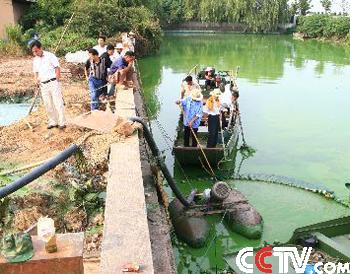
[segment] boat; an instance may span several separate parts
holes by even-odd
[[[235,115],[228,114],[226,117],[226,121],[229,126],[221,132],[219,132],[219,136],[218,145],[214,148],[207,148],[206,144],[208,137],[208,129],[204,120],[202,120],[197,135],[199,143],[198,147],[184,147],[183,142],[183,132],[181,118],[179,119],[178,136],[174,143],[173,154],[177,161],[182,165],[200,166],[200,165],[208,167],[208,161],[211,166],[216,167],[220,161],[230,156],[236,147],[239,139],[239,124]],[[238,90],[235,79],[229,71],[218,71],[216,74],[214,69],[216,84],[206,88],[204,75],[206,69],[202,69],[196,76],[204,97],[203,101],[205,102],[213,88],[222,88],[224,89],[230,87],[230,90]],[[232,123],[228,122],[232,116]]]
[[[176,140],[173,148],[173,152],[174,156],[178,162],[182,165],[193,165],[197,166],[202,165],[207,166],[207,160],[211,166],[217,167],[218,163],[226,157],[230,157],[237,145],[239,137],[238,132],[238,123],[234,123],[236,124],[232,126],[223,133],[224,137],[224,144],[219,144],[214,148],[207,148],[206,144],[208,137],[208,130],[206,126],[200,126],[197,135],[199,142],[199,146],[195,147],[183,147],[183,130],[179,130],[178,136]],[[221,134],[219,132],[219,139],[221,138]]]

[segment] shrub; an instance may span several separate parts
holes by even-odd
[[[70,31],[67,31],[59,45],[58,44],[59,41],[63,32],[64,27],[60,27],[50,31],[43,30],[38,32],[41,36],[41,41],[44,47],[49,51],[53,52],[57,49],[56,55],[60,56],[64,55],[68,52],[74,52],[79,50],[83,50],[87,49],[91,47],[96,43],[96,39],[92,38],[85,37],[78,33]]]
[[[300,32],[304,33],[309,37],[314,38],[319,37],[323,37],[324,31],[325,26],[329,24],[330,18],[330,16],[326,15],[320,15],[316,14],[318,15],[307,16],[303,16],[299,18],[298,22],[298,26],[297,30]]]
[[[39,0],[31,6],[29,11],[22,19],[22,23],[28,34],[28,37],[32,36],[33,32],[38,32],[45,47],[52,51],[54,50],[60,38],[64,25],[71,16],[74,9],[75,14],[72,23],[63,39],[58,51],[58,55],[62,55],[69,51],[75,51],[81,49],[85,49],[94,45],[97,37],[100,33],[112,38],[118,33],[132,30],[138,34],[137,50],[143,55],[152,53],[159,48],[161,37],[161,29],[158,20],[148,8],[155,4],[154,0],[146,1],[147,7],[140,4],[144,2],[140,0],[112,0],[108,1],[96,0],[83,0],[79,1],[67,0]]]
[[[329,24],[324,27],[324,36],[329,38],[334,37],[340,38],[344,38],[348,35],[350,28],[350,18],[346,17],[333,17],[329,22]]]
[[[312,38],[320,38],[324,37],[329,38],[343,39],[346,38],[350,30],[350,18],[346,17],[337,17],[329,15],[314,15],[310,16],[303,16],[299,18],[297,30],[300,32],[304,33],[308,36]]]
[[[139,36],[140,45],[138,47],[144,44],[147,48],[141,50],[146,54],[153,52],[159,48],[161,39],[162,32],[158,20],[149,9],[143,6],[133,7],[122,7],[118,5],[118,1],[96,1],[98,0],[88,1],[81,1],[77,14],[72,23],[72,28],[74,32],[79,33],[86,37],[96,37],[101,33],[107,36],[113,36],[117,33],[132,30],[136,32]]]
[[[4,41],[0,40],[0,54],[3,55],[21,56],[25,54],[26,53],[25,42],[25,36],[23,35],[22,28],[20,25],[8,25],[10,26],[6,26],[5,30],[6,36],[6,41]]]

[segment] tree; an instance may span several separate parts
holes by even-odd
[[[311,7],[311,0],[299,0],[298,7],[299,5],[299,11],[301,15],[306,15],[310,9]]]
[[[322,0],[320,1],[322,5],[325,10],[325,13],[329,13],[330,12],[332,3],[331,0]]]
[[[294,1],[290,4],[289,11],[291,16],[292,14],[292,16],[297,14],[299,8],[298,7],[298,3],[296,0]]]

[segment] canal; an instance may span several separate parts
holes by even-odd
[[[158,144],[166,156],[166,162],[174,174],[182,190],[187,194],[192,187],[185,182],[184,177],[189,177],[192,183],[201,190],[211,185],[209,176],[203,172],[185,168],[186,176],[174,166],[174,159],[171,153],[172,142],[176,137],[176,129],[179,117],[179,109],[174,103],[179,97],[181,81],[192,67],[197,64],[201,67],[212,66],[222,70],[231,70],[240,65],[238,81],[242,119],[247,141],[257,152],[251,157],[244,160],[239,171],[240,174],[264,174],[291,178],[295,181],[308,183],[333,190],[338,197],[347,201],[350,194],[343,184],[350,181],[349,165],[350,161],[350,128],[348,119],[350,96],[350,55],[344,48],[315,41],[298,41],[289,36],[234,35],[233,34],[177,35],[166,35],[159,54],[140,60],[139,63],[147,105],[152,121],[152,130]],[[264,218],[264,233],[261,241],[250,241],[229,231],[220,221],[220,217],[212,218],[213,234],[206,248],[195,250],[183,245],[174,237],[174,248],[179,273],[198,273],[198,269],[210,273],[227,268],[223,259],[224,255],[242,246],[256,246],[264,242],[287,241],[297,227],[335,218],[349,214],[349,210],[331,201],[325,202],[323,197],[308,193],[294,188],[254,181],[230,181],[231,184],[243,192]],[[236,172],[242,157],[239,153],[232,164]]]

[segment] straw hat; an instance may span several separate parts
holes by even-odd
[[[194,89],[191,93],[191,99],[197,101],[202,101],[203,97],[202,93],[200,89]]]
[[[117,43],[116,47],[114,48],[119,49],[123,49],[124,48],[122,43]]]
[[[131,36],[135,36],[135,33],[132,31],[130,31],[128,35]]]
[[[222,94],[220,90],[221,89],[216,88],[218,89],[215,89],[212,91],[210,93],[211,96],[218,97]]]
[[[214,69],[211,67],[207,67],[205,70],[205,72],[212,71]]]

